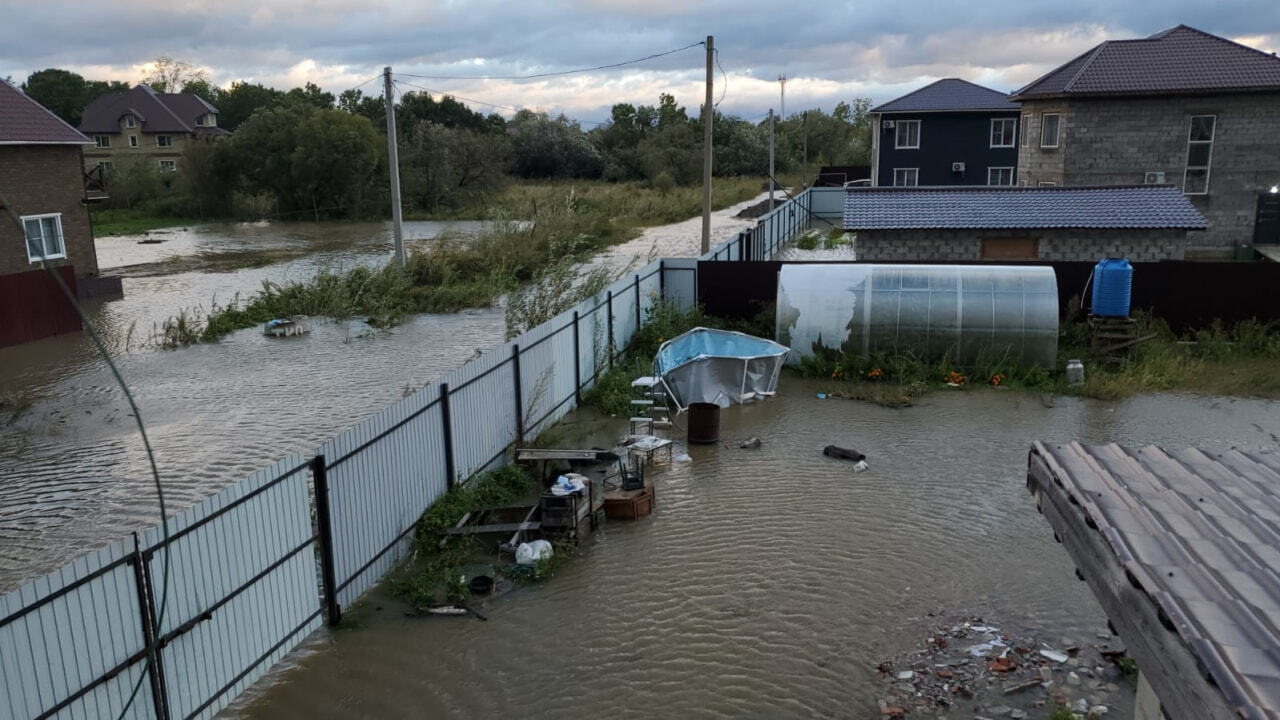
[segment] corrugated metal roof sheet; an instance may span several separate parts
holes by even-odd
[[[0,143],[9,145],[20,144],[94,144],[91,140],[70,126],[50,111],[0,77]]]
[[[1280,59],[1275,56],[1187,26],[1181,25],[1146,38],[1105,42],[1013,93],[1013,99],[1020,100],[1042,97],[1240,91],[1249,90],[1280,90]]]
[[[964,111],[1018,111],[1021,105],[1010,101],[1007,94],[957,78],[945,78],[925,86],[908,94],[872,109],[872,113],[919,112]]]
[[[1167,228],[1174,229],[1205,229],[1206,220],[1177,187],[1163,185],[1111,187],[885,187],[848,189],[844,206],[844,228],[850,230],[1070,228],[1133,229]]]
[[[1280,454],[1239,451],[1214,452],[1192,449],[1169,453],[1153,445],[1137,450],[1115,446],[1051,445],[1036,442],[1031,457],[1044,459],[1054,480],[1080,508],[1122,566],[1141,587],[1143,596],[1172,622],[1173,630],[1207,671],[1228,702],[1246,717],[1280,717]]]

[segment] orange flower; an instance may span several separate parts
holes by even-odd
[[[997,373],[991,377],[989,382],[994,386],[999,386],[1003,382],[1004,376],[1002,373]]]
[[[875,367],[870,370],[867,374],[868,379],[876,380],[880,379],[883,375],[882,369]]]

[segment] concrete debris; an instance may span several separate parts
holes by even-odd
[[[757,437],[752,437],[740,443],[740,448],[745,449],[757,449],[761,447],[761,440]]]
[[[1067,681],[1069,685],[1079,687],[1082,682],[1080,676],[1075,672],[1069,672],[1067,677]]]
[[[913,678],[915,674],[912,670],[905,670],[897,673],[895,677],[899,680],[909,680]]]
[[[1041,649],[1039,652],[1040,655],[1056,663],[1065,663],[1069,658],[1067,654],[1049,649]]]

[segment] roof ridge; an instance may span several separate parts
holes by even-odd
[[[1165,32],[1171,32],[1178,29],[1183,29],[1221,43],[1233,46],[1259,54],[1266,58],[1279,61],[1280,59],[1273,53],[1267,52],[1254,47],[1237,42],[1229,38],[1216,35],[1185,24],[1181,24]]]
[[[1112,41],[1104,41],[1092,50],[1088,57],[1081,65],[1073,75],[1063,86],[1062,91],[1065,92],[1069,91],[1082,74],[1101,54],[1104,49],[1110,45]]]
[[[905,99],[913,96],[945,80],[947,78],[940,78],[924,86],[918,88],[906,94],[880,104],[875,110],[885,106]]]
[[[194,130],[166,103],[162,94],[156,92],[146,84],[141,84],[138,86],[146,89],[157,103],[166,112],[183,128],[188,132],[194,132]]]
[[[93,142],[86,135],[68,123],[42,104],[32,98],[18,87],[4,78],[0,78],[0,82],[3,82],[28,102],[36,107],[65,127],[81,137],[87,145]]]
[[[1065,62],[1060,64],[1027,84],[1011,93],[1009,97],[1016,97],[1031,88],[1043,82],[1060,71],[1065,67],[1097,51],[1102,44],[1089,49]],[[1104,44],[1111,41],[1104,41]]]

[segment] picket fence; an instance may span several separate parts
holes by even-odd
[[[291,455],[150,528],[91,552],[0,597],[0,711],[4,718],[212,718],[323,623],[337,624],[342,612],[405,557],[417,518],[450,487],[506,462],[512,448],[566,416],[626,346],[659,300],[686,310],[697,304],[696,262],[767,259],[808,222],[812,196],[807,190],[699,258],[662,259],[616,281],[603,292],[459,368],[324,443],[313,455]]]

